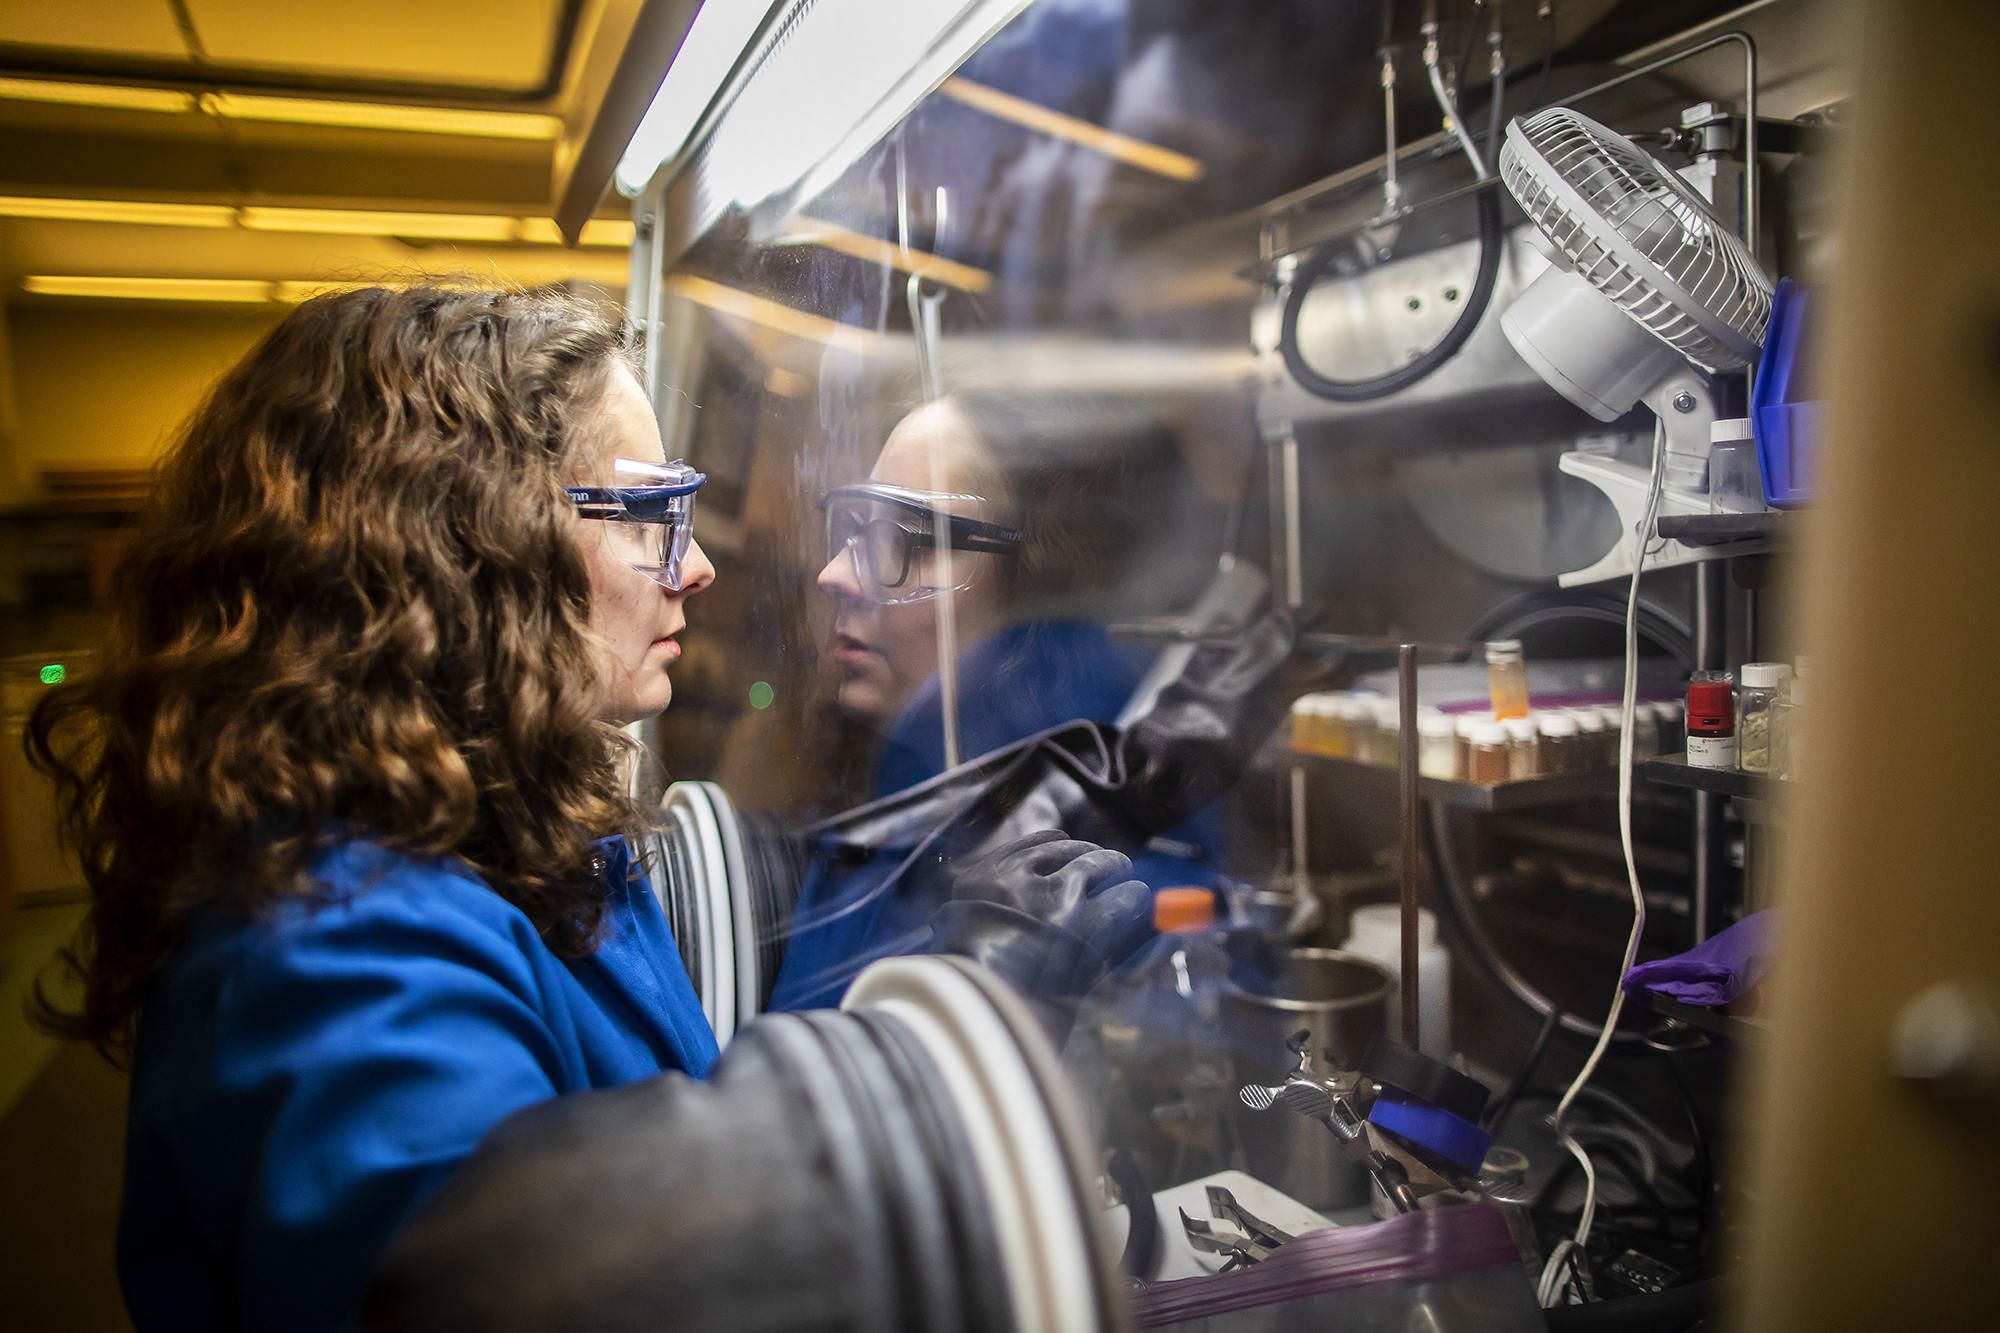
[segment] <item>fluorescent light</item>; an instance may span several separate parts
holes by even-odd
[[[222,228],[236,225],[236,209],[227,206],[162,203],[139,201],[57,199],[30,197],[0,197],[0,216],[75,221],[107,222],[170,226]]]
[[[904,250],[893,242],[861,234],[822,220],[800,215],[792,219],[781,242],[791,242],[815,244],[874,263],[921,276],[969,293],[984,293],[992,287],[992,276],[986,271],[919,250]]]
[[[246,207],[240,211],[241,225],[250,230],[374,236],[406,236],[419,238],[507,243],[516,240],[520,230],[518,220],[504,215],[416,213],[352,210]]]
[[[264,280],[33,275],[22,278],[22,289],[33,294],[60,296],[249,303],[262,303],[274,299],[274,284]]]
[[[477,137],[546,141],[557,139],[561,131],[561,119],[547,115],[455,109],[398,104],[341,102],[213,92],[200,97],[201,109],[230,119]]]
[[[165,89],[70,83],[8,78],[0,78],[0,99],[66,105],[176,113],[192,112],[196,109],[193,96],[187,93]]]
[[[1026,100],[956,76],[944,80],[938,91],[987,114],[1074,143],[1163,176],[1184,181],[1199,179],[1205,168],[1199,160],[1106,129]]]
[[[0,78],[0,100],[185,114],[199,112],[237,120],[541,141],[553,141],[561,132],[561,119],[548,115],[381,103],[351,102],[218,92],[196,95],[169,89]]]
[[[0,217],[212,228],[242,227],[249,230],[318,234],[401,237],[509,244],[562,245],[562,236],[553,220],[489,214],[462,214],[190,204],[143,201],[44,198],[29,196],[0,196]],[[593,219],[584,225],[579,244],[593,248],[627,248],[633,240],[634,226],[628,219]]]
[[[705,0],[653,99],[622,156],[613,177],[619,189],[629,197],[637,195],[660,165],[677,155],[764,21],[771,6],[756,0]]]

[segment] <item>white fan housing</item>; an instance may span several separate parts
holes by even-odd
[[[1710,429],[1717,415],[1708,374],[1744,366],[1759,356],[1774,288],[1746,247],[1681,177],[1627,139],[1573,110],[1552,108],[1509,123],[1499,162],[1501,179],[1536,228],[1552,266],[1502,314],[1501,328],[1517,352],[1556,390],[1599,421],[1614,421],[1643,400],[1664,427],[1666,496],[1662,512],[1706,510],[1704,501],[1674,501],[1673,490],[1698,497],[1706,492]],[[1596,483],[1613,499],[1627,528],[1640,518],[1649,484],[1642,468],[1583,455],[1568,455],[1562,470]],[[1562,577],[1566,586],[1630,572],[1622,540],[1597,565]],[[1650,565],[1675,563],[1693,554],[1669,549]]]
[[[1568,108],[1553,108],[1510,123],[1499,161],[1503,182],[1539,231],[1553,264],[1502,316],[1502,329],[1518,352],[1560,392],[1599,420],[1612,421],[1645,400],[1666,426],[1670,483],[1692,491],[1705,491],[1709,426],[1715,415],[1704,373],[1741,367],[1757,357],[1772,303],[1772,284],[1741,242],[1681,177],[1625,138]]]

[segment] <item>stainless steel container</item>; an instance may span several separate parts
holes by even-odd
[[[1288,950],[1290,992],[1299,998],[1271,998],[1232,987],[1227,995],[1228,1016],[1239,1084],[1280,1082],[1293,1062],[1285,1041],[1302,1029],[1317,1066],[1354,1065],[1374,1038],[1386,1032],[1388,999],[1394,982],[1390,973],[1370,959],[1330,949]],[[1364,1170],[1343,1158],[1329,1128],[1278,1105],[1262,1112],[1251,1110],[1232,1094],[1229,1108],[1244,1157],[1243,1169],[1308,1206],[1320,1209],[1352,1207],[1367,1202],[1368,1178]]]

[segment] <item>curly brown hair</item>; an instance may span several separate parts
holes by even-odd
[[[92,900],[87,931],[67,960],[86,982],[81,1010],[63,1013],[37,995],[43,1025],[126,1056],[151,984],[198,910],[215,903],[254,912],[285,895],[312,893],[306,862],[344,828],[411,855],[458,857],[525,914],[557,951],[587,952],[601,920],[601,894],[588,866],[590,840],[638,824],[618,774],[623,736],[599,716],[600,688],[589,651],[589,580],[562,485],[585,465],[592,422],[624,353],[616,327],[565,294],[434,286],[354,291],[304,302],[219,382],[168,453],[116,580],[112,636],[97,676],[50,692],[30,720],[29,754],[57,782],[65,836],[78,850]]]

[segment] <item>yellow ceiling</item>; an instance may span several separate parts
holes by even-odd
[[[564,14],[564,0],[185,0],[195,42],[206,65],[273,75],[303,74],[322,79],[400,81],[526,92],[544,84]],[[37,49],[47,58],[137,58],[183,64],[191,80],[208,73],[190,49],[168,0],[0,0],[0,43]]]

